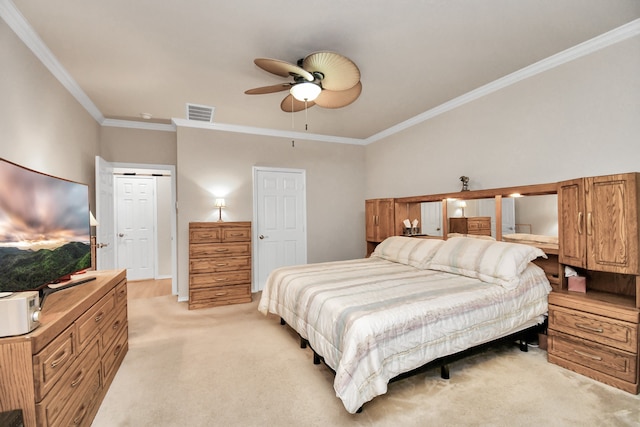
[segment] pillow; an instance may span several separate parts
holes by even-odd
[[[532,246],[520,244],[461,237],[454,237],[446,241],[441,245],[431,261],[429,268],[435,270],[453,273],[479,279],[486,282],[500,285],[508,289],[514,289],[519,283],[521,274],[532,260],[541,257],[547,258],[546,254],[540,249]]]
[[[439,239],[426,239],[398,236],[393,236],[386,239],[377,246],[371,256],[381,258],[390,261],[404,264],[423,269],[429,268],[429,264],[436,252],[439,246],[445,243]]]

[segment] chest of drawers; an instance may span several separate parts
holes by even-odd
[[[193,309],[231,304],[251,302],[251,222],[194,222],[189,224],[189,309]]]
[[[25,426],[90,426],[93,419],[128,349],[126,271],[114,272],[105,271],[86,273],[96,275],[96,280],[52,294],[48,297],[41,313],[41,325],[29,334],[0,339],[0,411],[22,409]]]
[[[449,233],[455,233],[475,235],[482,235],[491,236],[491,217],[451,217],[449,220]]]

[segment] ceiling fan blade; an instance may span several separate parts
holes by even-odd
[[[320,72],[325,76],[322,80],[322,88],[333,91],[343,91],[351,88],[359,82],[360,78],[360,72],[357,66],[349,59],[339,54],[332,52],[323,52],[314,52],[303,59],[303,68],[312,74],[314,71]]]
[[[285,112],[296,112],[301,111],[305,109],[305,101],[300,101],[296,99],[290,94],[285,97],[281,103],[281,109]],[[306,107],[309,108],[316,104],[314,101],[306,101]]]
[[[246,94],[265,94],[278,92],[291,89],[292,83],[282,83],[276,85],[261,87],[250,89],[243,92]]]
[[[348,105],[355,101],[359,97],[362,90],[362,85],[360,81],[356,85],[349,89],[340,91],[323,90],[314,102],[319,106],[325,108],[340,108]]]
[[[281,60],[265,58],[257,58],[253,61],[256,65],[266,71],[282,77],[288,77],[293,74],[298,75],[309,81],[314,81],[314,76],[304,69],[296,65]]]

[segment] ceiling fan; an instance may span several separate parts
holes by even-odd
[[[311,54],[297,61],[297,65],[276,59],[262,58],[257,58],[253,61],[257,66],[268,72],[283,77],[292,77],[294,81],[246,90],[244,94],[268,94],[287,90],[291,92],[281,101],[281,109],[286,112],[296,112],[315,105],[325,108],[340,108],[348,105],[355,101],[360,95],[362,88],[359,69],[351,60],[337,53],[325,51],[319,51]]]

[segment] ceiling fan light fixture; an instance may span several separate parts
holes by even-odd
[[[318,84],[309,82],[304,82],[293,85],[290,90],[291,95],[296,99],[300,101],[314,101],[318,96],[321,93],[322,89]]]

